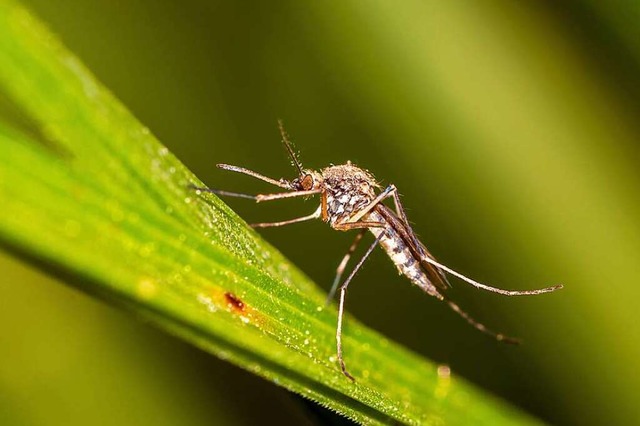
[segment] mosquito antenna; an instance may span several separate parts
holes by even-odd
[[[534,295],[552,292],[563,288],[562,284],[552,286],[539,289],[529,290],[508,290],[492,287],[478,282],[471,279],[432,259],[426,256],[421,259],[443,270],[480,289],[508,296],[513,296]]]
[[[278,124],[282,139],[289,156],[290,156],[293,165],[295,165],[299,173],[299,177],[303,175],[303,170],[302,165],[294,151],[292,145],[286,132],[284,128],[283,121],[280,119],[278,119]]]
[[[271,184],[283,188],[291,190],[292,186],[290,182],[284,179],[276,180],[265,176],[261,174],[248,169],[236,166],[224,164],[217,164],[217,167],[226,170],[244,174],[248,175]]]
[[[449,307],[464,319],[473,327],[479,331],[494,338],[498,341],[510,344],[520,344],[521,340],[516,338],[510,337],[501,333],[492,330],[488,328],[483,324],[477,321],[471,317],[468,313],[464,311],[454,302],[450,300],[445,298],[445,302],[449,305]]]

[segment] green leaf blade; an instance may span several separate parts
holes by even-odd
[[[392,343],[347,316],[345,327],[345,348],[348,366],[358,380],[353,384],[342,375],[335,360],[335,308],[323,309],[324,294],[306,277],[264,241],[215,196],[189,190],[191,184],[201,185],[198,179],[149,133],[35,18],[14,1],[1,0],[0,13],[0,89],[37,127],[36,131],[49,146],[5,123],[0,126],[0,194],[0,239],[5,247],[68,279],[72,285],[121,306],[204,349],[362,423],[442,424],[447,423],[499,424],[527,423],[536,421],[451,375],[438,373],[437,366]]]

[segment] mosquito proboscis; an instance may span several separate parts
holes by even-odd
[[[201,187],[192,188],[224,196],[250,199],[260,202],[290,198],[320,195],[320,205],[312,214],[283,221],[252,224],[256,228],[278,227],[320,218],[334,229],[342,231],[358,230],[355,238],[339,265],[326,304],[330,303],[336,291],[340,290],[336,334],[337,357],[342,373],[351,380],[356,380],[347,370],[343,355],[342,330],[346,293],[349,284],[377,245],[381,245],[400,273],[425,292],[444,302],[476,329],[502,342],[518,344],[519,340],[491,330],[473,318],[445,295],[444,291],[449,287],[446,272],[479,289],[508,296],[521,296],[542,294],[562,289],[562,284],[533,290],[505,290],[480,283],[436,261],[420,241],[410,225],[395,186],[389,185],[383,189],[369,172],[349,162],[342,165],[333,165],[320,170],[304,169],[296,154],[281,121],[278,121],[283,144],[299,176],[292,180],[271,178],[246,168],[219,163],[218,168],[247,175],[287,190],[279,193],[251,195]],[[373,234],[374,240],[345,280],[340,283],[350,259],[367,231]],[[391,198],[394,205],[393,210],[383,203]]]

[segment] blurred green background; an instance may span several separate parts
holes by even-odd
[[[563,282],[565,290],[541,297],[513,299],[482,293],[454,279],[450,296],[487,325],[525,339],[523,347],[501,346],[470,328],[445,306],[422,294],[402,278],[379,250],[351,286],[348,309],[366,324],[434,361],[451,365],[452,371],[553,424],[631,424],[639,420],[640,329],[634,312],[640,296],[640,173],[637,162],[640,157],[640,4],[633,2],[560,1],[524,2],[404,1],[250,2],[119,0],[25,1],[161,141],[210,186],[253,193],[271,190],[262,183],[214,169],[217,161],[241,165],[275,177],[294,175],[279,141],[275,119],[282,117],[308,168],[351,160],[373,172],[383,183],[396,183],[417,232],[440,261],[477,279],[501,287],[526,289]],[[288,423],[305,424],[316,416],[294,396],[71,289],[4,254],[0,258],[0,425],[137,424],[171,425]],[[320,222],[261,232],[327,290],[352,236],[334,232]],[[266,206],[230,199],[231,206],[249,221],[281,220],[314,210],[312,203],[292,200]]]

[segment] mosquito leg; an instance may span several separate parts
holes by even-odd
[[[394,200],[398,217],[401,219],[405,227],[406,233],[415,247],[416,252],[420,257],[421,262],[424,262],[436,267],[441,271],[445,271],[480,289],[508,296],[534,295],[552,292],[564,287],[561,285],[556,285],[540,289],[519,291],[511,290],[506,290],[493,287],[477,282],[446,266],[438,262],[430,255],[419,241],[415,233],[412,229],[408,221],[398,195],[394,193]],[[444,282],[448,283],[443,273],[442,275]]]
[[[374,208],[374,207],[385,199],[389,197],[389,195],[397,191],[395,185],[391,184],[382,192],[370,203],[365,207],[358,211],[358,213],[353,216],[349,219],[353,222],[357,222]]]
[[[189,185],[189,188],[198,191],[216,194],[216,195],[232,197],[238,198],[242,198],[256,200],[256,196],[248,194],[238,193],[222,190],[213,189],[205,187],[200,187],[193,185]]]
[[[238,193],[204,187],[199,187],[194,185],[190,185],[189,188],[199,191],[211,193],[218,195],[249,199],[255,200],[256,202],[269,201],[289,198],[300,197],[318,194],[321,190],[298,191],[268,194],[262,194],[254,195]]]
[[[346,231],[354,229],[371,228],[384,228],[388,225],[382,222],[346,222],[344,223],[339,223],[334,225],[334,229],[342,231]]]
[[[341,369],[344,375],[351,380],[355,382],[355,378],[347,371],[342,352],[342,325],[346,292],[349,284],[363,264],[379,242],[384,233],[381,233],[375,240],[360,260],[346,280],[340,287],[340,296],[338,314],[338,318],[336,334],[337,354]]]
[[[309,215],[305,216],[284,221],[276,222],[264,223],[260,223],[250,224],[251,227],[256,228],[278,227],[296,223],[303,222],[309,220],[316,219],[320,217],[320,209],[317,209],[315,212]]]
[[[472,326],[481,332],[488,335],[493,337],[497,340],[501,342],[512,344],[520,344],[522,340],[510,337],[487,328],[485,325],[477,321],[471,317],[468,313],[464,311],[454,302],[446,298],[445,301],[453,311],[454,311],[458,314],[464,319]]]
[[[367,230],[368,229],[363,229],[357,234],[355,239],[340,263],[336,271],[336,275],[333,282],[332,286],[329,292],[325,303],[325,307],[329,305],[334,296],[341,278],[352,255],[355,251],[359,243],[363,237]]]
[[[322,192],[322,189],[312,189],[314,190],[297,191],[281,193],[269,194],[261,194],[256,196],[256,201],[258,202],[275,200],[282,199],[314,195]]]
[[[442,264],[427,256],[423,258],[424,261],[459,278],[464,281],[480,289],[487,291],[509,296],[535,295],[552,292],[563,288],[562,284],[552,286],[539,289],[517,291],[519,290],[506,290],[493,287],[480,283],[469,278]]]

